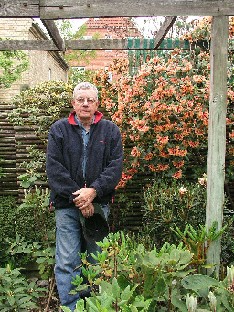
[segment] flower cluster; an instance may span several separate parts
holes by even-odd
[[[155,176],[159,174],[176,179],[180,179],[189,175],[198,175],[206,171],[206,157],[207,153],[209,90],[209,79],[210,67],[208,51],[196,50],[189,53],[176,49],[162,57],[156,56],[143,65],[136,75],[130,76],[128,71],[127,60],[115,60],[111,68],[116,80],[112,83],[107,82],[105,74],[99,73],[96,80],[102,85],[101,90],[102,104],[110,114],[112,119],[121,129],[125,151],[125,168],[121,186],[125,185],[135,174],[140,172],[149,173]],[[203,25],[198,26],[209,31],[210,19],[203,19]],[[229,103],[234,99],[233,89],[228,90]],[[234,139],[234,134],[230,131],[229,140]],[[227,124],[232,125],[234,120],[227,119]],[[234,150],[228,150],[232,154]]]

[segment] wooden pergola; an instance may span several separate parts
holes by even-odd
[[[81,40],[70,40],[66,41],[62,39],[56,26],[53,20],[62,19],[67,19],[97,17],[129,17],[166,16],[165,21],[155,38],[155,43],[153,48],[157,49],[169,29],[173,24],[177,16],[213,16],[212,23],[210,58],[211,69],[210,74],[209,128],[208,133],[207,184],[207,199],[206,220],[207,228],[210,228],[216,221],[218,230],[222,227],[224,200],[225,163],[226,145],[226,121],[227,99],[227,65],[228,43],[228,31],[229,27],[228,16],[234,16],[234,0],[0,0],[0,18],[16,18],[35,17],[40,18],[47,29],[52,40],[17,40],[6,40],[0,41],[0,50],[51,50],[64,51],[68,49],[78,50],[119,49],[128,49],[127,40],[123,39]],[[221,240],[212,242],[208,249],[208,263],[213,263],[217,276],[219,272],[221,244]],[[143,44],[139,47],[143,49]]]

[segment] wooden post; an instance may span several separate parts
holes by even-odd
[[[211,55],[210,60],[211,62],[210,84],[209,122],[208,137],[208,148],[207,171],[207,197],[206,224],[208,229],[212,226],[214,222],[217,222],[217,230],[222,227],[224,201],[225,160],[226,146],[226,121],[227,99],[227,62],[228,40],[228,32],[229,22],[227,16],[216,16],[218,17],[213,17],[211,35]],[[209,273],[214,272],[217,278],[218,276],[220,263],[221,239],[211,242],[207,252],[207,263],[213,264],[214,266]]]

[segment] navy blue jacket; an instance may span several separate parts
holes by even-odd
[[[97,196],[94,201],[101,203],[108,203],[114,194],[114,190],[120,180],[122,173],[123,152],[121,135],[118,127],[111,121],[102,119],[102,115],[98,110],[95,114],[95,119],[90,128],[90,138],[87,147],[86,182],[84,179],[82,170],[83,152],[83,147],[82,130],[75,120],[75,112],[71,113],[69,117],[57,121],[51,126],[48,138],[46,168],[49,186],[51,190],[51,198],[54,202],[55,208],[63,208],[74,207],[73,198],[72,193],[83,187],[94,187],[97,192]]]

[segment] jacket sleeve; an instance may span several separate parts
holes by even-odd
[[[123,150],[121,134],[119,128],[115,125],[114,125],[112,130],[112,134],[110,148],[110,160],[109,162],[103,171],[100,175],[90,186],[96,189],[98,197],[102,197],[111,193],[112,193],[115,188],[120,180],[122,175],[123,165]]]
[[[48,180],[49,186],[53,193],[57,194],[63,197],[68,198],[71,203],[73,198],[71,194],[80,188],[76,182],[72,179],[68,170],[64,165],[63,154],[63,146],[62,142],[63,140],[63,136],[58,126],[52,125],[48,137],[47,153],[46,162],[46,169]]]

